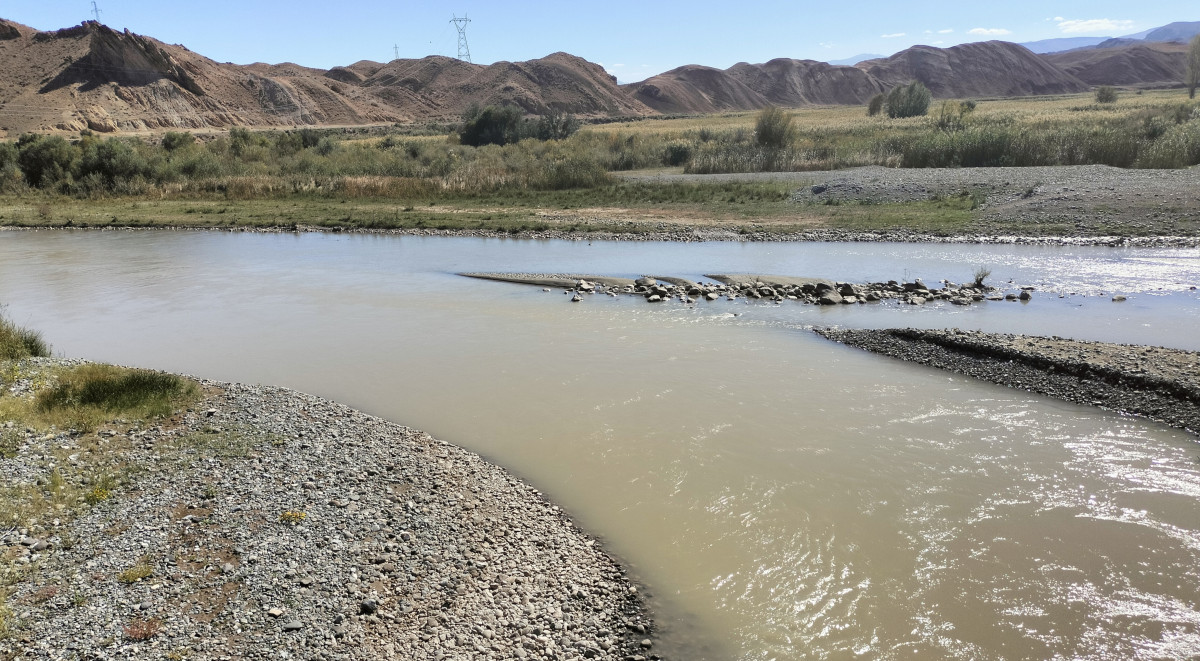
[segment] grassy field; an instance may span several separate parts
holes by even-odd
[[[789,109],[795,137],[781,147],[762,146],[755,138],[756,112],[588,124],[568,139],[472,147],[458,144],[450,127],[249,132],[239,129],[202,142],[185,133],[169,133],[155,141],[82,136],[75,140],[35,135],[0,144],[0,225],[31,227],[156,226],[411,229],[485,229],[508,233],[541,229],[647,231],[661,223],[720,224],[733,227],[956,230],[969,221],[979,201],[950,199],[893,204],[812,205],[788,202],[792,192],[804,183],[634,183],[613,174],[643,170],[697,173],[825,170],[865,165],[931,167],[1105,164],[1121,167],[1186,167],[1200,163],[1200,104],[1189,102],[1182,90],[1123,93],[1115,104],[1098,104],[1092,95],[974,100],[973,111],[955,101],[942,108],[936,100],[928,116],[903,119],[868,117],[864,106]]]

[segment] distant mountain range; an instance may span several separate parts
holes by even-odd
[[[1157,34],[1182,40],[1200,30],[1200,23],[1174,23],[1102,48],[1105,42],[1041,56],[1021,45],[996,40],[943,48],[916,46],[887,57],[873,56],[849,66],[783,58],[760,64],[740,63],[725,70],[689,64],[633,84],[621,85],[599,65],[563,52],[524,62],[500,62],[485,66],[439,56],[381,62],[364,61],[324,71],[288,63],[240,65],[215,62],[186,48],[91,22],[47,33],[0,18],[0,137],[36,132],[192,130],[236,126],[270,127],[337,126],[456,119],[472,103],[516,105],[531,115],[559,111],[590,117],[648,116],[666,113],[701,113],[758,109],[770,104],[782,106],[865,104],[872,96],[917,79],[941,98],[996,97],[1082,92],[1094,85],[1178,86],[1182,78],[1186,45],[1153,41]]]
[[[1179,42],[1188,43],[1196,34],[1200,34],[1200,21],[1196,22],[1175,22],[1167,25],[1120,37],[1083,37],[1047,39],[1019,44],[1035,53],[1042,54],[1085,48],[1108,48],[1131,45],[1137,42]]]

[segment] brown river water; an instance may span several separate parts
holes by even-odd
[[[318,394],[418,428],[478,452],[536,485],[606,544],[645,585],[662,628],[655,650],[675,659],[1174,659],[1200,656],[1200,443],[1185,432],[860,352],[827,342],[805,329],[813,325],[957,327],[1200,348],[1200,250],[872,244],[667,244],[180,232],[80,232],[0,232],[0,301],[15,322],[42,330],[58,354],[241,381],[279,384]],[[691,307],[597,296],[572,305],[560,291],[462,278],[457,271],[584,272],[620,276],[755,272],[863,281],[909,278],[967,280],[979,264],[992,268],[992,282],[1037,285],[1032,302],[919,307],[888,304],[824,308],[723,301]]]

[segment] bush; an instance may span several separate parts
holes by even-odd
[[[888,95],[886,101],[886,113],[891,118],[904,118],[926,115],[931,101],[931,93],[920,81],[914,81],[907,85],[895,87]]]
[[[61,136],[49,136],[45,137],[26,133],[18,139],[17,147],[19,151],[18,163],[26,179],[31,186],[45,188],[69,179],[72,166],[77,156],[76,150]]]
[[[792,116],[781,109],[773,106],[768,106],[759,113],[756,122],[755,133],[756,141],[759,146],[771,149],[781,149],[789,146],[795,141],[797,133]]]
[[[1118,99],[1118,94],[1116,88],[1112,86],[1105,85],[1098,87],[1095,91],[1095,99],[1097,103],[1102,103],[1107,104],[1116,103]]]
[[[481,107],[473,103],[463,115],[463,122],[459,135],[460,144],[478,146],[493,144],[500,146],[519,141],[521,134],[522,111],[514,106],[496,106],[492,105]]]
[[[50,357],[50,347],[44,340],[40,332],[18,326],[0,314],[0,359],[10,360],[31,357]]]
[[[887,96],[883,92],[872,97],[868,105],[868,115],[873,117],[878,115],[882,112]]]
[[[195,138],[190,132],[167,132],[163,137],[161,141],[161,145],[166,151],[171,152],[191,146],[195,144]]]
[[[532,137],[545,141],[550,140],[565,140],[580,129],[580,121],[571,114],[552,110],[538,119],[535,126]]]

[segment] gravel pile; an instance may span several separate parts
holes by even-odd
[[[1082,405],[1094,405],[1151,419],[1200,434],[1200,353],[1175,349],[973,331],[901,329],[861,330],[822,328],[815,331],[829,339],[885,355],[960,373],[1011,387],[1036,392]]]
[[[0,634],[0,658],[31,659],[632,659],[657,658],[641,595],[616,562],[540,493],[476,455],[421,433],[319,398],[279,388],[203,382],[206,396],[189,411],[149,428],[113,422],[91,438],[127,448],[134,486],[82,510],[82,514],[19,529],[0,528],[0,551],[7,569],[24,575],[6,599],[8,631]],[[39,435],[9,426],[8,433],[24,434],[15,457],[0,460],[0,483],[20,488],[43,484],[57,460],[75,461],[82,434]]]

